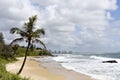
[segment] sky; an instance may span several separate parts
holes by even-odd
[[[38,19],[36,23],[36,28],[44,28],[46,33],[46,35],[41,37],[42,41],[47,45],[48,49],[57,50],[79,51],[82,52],[120,52],[120,4],[120,0],[0,0],[0,32],[2,32],[3,33],[5,42],[8,44],[14,39],[20,35],[13,35],[9,33],[10,28],[15,27],[22,28],[25,21],[26,22],[30,16],[37,15]],[[19,44],[24,45],[25,45],[25,42]],[[38,43],[37,46],[39,46]]]

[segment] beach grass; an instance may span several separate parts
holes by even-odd
[[[13,60],[7,60],[0,58],[0,80],[30,80],[27,78],[22,78],[19,76],[15,74],[11,73],[7,71],[5,65]]]

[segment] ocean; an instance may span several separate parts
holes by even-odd
[[[90,53],[84,54],[86,53],[76,53],[72,54],[54,54],[58,56],[54,57],[51,57],[51,59],[58,62],[64,67],[67,69],[73,70],[77,72],[78,72],[91,76],[91,77],[96,79],[99,80],[120,80],[120,53],[110,53],[102,54],[98,53],[100,54],[96,53],[97,54]],[[119,63],[102,63],[102,61],[106,61],[108,60],[115,60]]]

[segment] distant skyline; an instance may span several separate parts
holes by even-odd
[[[120,52],[120,0],[1,0],[0,3],[0,32],[2,32],[4,36],[5,42],[8,44],[19,35],[13,35],[9,34],[9,30],[13,27],[17,27],[21,28],[26,20],[31,16],[36,15],[38,16],[38,19],[36,27],[41,29],[41,27],[45,29],[46,33],[45,37],[42,37],[42,39],[45,43],[47,45],[48,49],[55,50],[63,50],[81,52]],[[25,43],[21,43],[21,45],[25,45]]]

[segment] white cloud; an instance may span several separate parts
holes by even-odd
[[[3,0],[5,1],[0,1],[0,13],[1,11],[0,16],[1,18],[5,18],[15,20],[19,20],[17,21],[23,20],[27,20],[25,19],[32,15],[34,14],[34,15],[38,13],[38,12],[34,6],[32,5],[31,4],[29,0],[13,0],[9,1],[7,0]]]
[[[0,17],[4,18],[6,19],[4,23],[0,18],[0,22],[4,24],[2,25],[5,26],[9,26],[6,28],[3,28],[1,27],[2,30],[7,30],[8,27],[11,28],[10,26],[5,24],[5,23],[13,25],[20,25],[24,20],[28,19],[28,17],[37,13],[39,21],[37,23],[37,28],[39,28],[39,24],[42,27],[44,27],[46,31],[46,38],[43,38],[43,39],[48,46],[54,49],[59,49],[80,50],[84,50],[90,48],[94,48],[93,51],[95,51],[95,46],[99,46],[98,49],[98,51],[100,47],[107,46],[111,41],[108,34],[109,34],[107,30],[110,30],[109,23],[110,25],[109,20],[113,20],[114,19],[111,15],[110,11],[118,9],[117,8],[117,0],[46,0],[13,0],[10,2],[7,1],[9,0],[3,0],[5,1],[0,1],[0,5],[1,9],[0,10],[2,13],[0,13]],[[13,20],[13,22],[5,22],[9,20]]]

